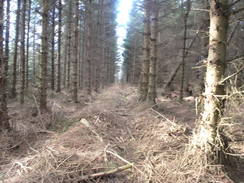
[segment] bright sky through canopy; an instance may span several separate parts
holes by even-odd
[[[118,6],[117,23],[118,23],[117,28],[118,44],[120,51],[121,54],[123,50],[122,44],[123,46],[123,42],[126,36],[127,23],[128,25],[130,11],[132,7],[133,0],[119,0]]]
[[[127,25],[129,21],[129,16],[132,6],[133,0],[119,0],[117,10],[118,10],[117,19],[117,37],[119,52],[119,56],[122,62],[122,54],[124,49],[123,46],[124,40],[126,37],[127,29]],[[121,69],[121,65],[120,66],[120,72],[118,73],[118,77],[121,78],[122,71]],[[123,63],[119,63],[121,64]]]

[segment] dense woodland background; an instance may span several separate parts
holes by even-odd
[[[240,0],[134,0],[122,50],[118,44],[117,25],[116,21],[118,0],[0,0],[0,153],[0,181],[15,182],[157,182],[243,182],[243,151],[244,113],[243,109],[244,93],[244,1]]]
[[[185,80],[184,85],[185,95],[200,95],[204,90],[204,81],[205,69],[204,64],[206,61],[208,54],[209,28],[210,20],[208,11],[210,7],[208,0],[186,1],[169,0],[167,1],[158,2],[157,10],[158,12],[158,25],[157,29],[158,35],[157,46],[158,44],[157,79],[157,87],[176,91],[180,91],[181,79]],[[138,83],[140,76],[141,63],[143,59],[142,55],[143,47],[143,16],[142,1],[135,1],[132,9],[130,23],[128,27],[127,39],[125,41],[125,48],[124,57],[125,61],[123,65],[124,75],[123,79],[127,82],[135,84]],[[243,24],[242,22],[243,12],[239,12],[230,17],[228,31],[228,52],[226,60],[229,62],[226,75],[230,75],[243,66],[243,52],[242,48],[243,32]],[[238,7],[243,7],[243,1],[229,1],[229,4],[233,4],[232,7],[235,11]],[[243,83],[243,76],[240,75],[236,84],[240,87]],[[182,69],[182,65],[183,61],[185,68],[183,77]]]

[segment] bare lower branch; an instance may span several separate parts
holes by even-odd
[[[193,7],[192,11],[200,11],[209,12],[209,10],[207,9],[194,8]]]
[[[239,0],[237,0],[235,1],[229,5],[229,8],[233,6],[239,2],[241,1]]]
[[[244,70],[244,66],[235,73],[227,77],[218,83],[220,84],[220,85],[224,83],[226,81],[235,76]]]
[[[229,12],[231,13],[229,14],[232,15],[232,16],[237,14],[243,11],[244,11],[244,7],[242,7],[238,9],[234,11]]]

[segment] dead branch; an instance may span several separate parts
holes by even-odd
[[[77,179],[77,178],[73,180],[78,181],[85,181],[98,178],[103,177],[109,176],[115,174],[129,169],[132,168],[132,164],[128,164],[123,166],[117,167],[117,168],[102,172],[92,174],[83,176],[82,177]]]
[[[229,9],[230,8],[239,2],[241,1],[239,0],[237,0],[235,1],[229,5]]]
[[[170,86],[174,79],[178,71],[182,65],[182,61],[179,63],[178,63],[177,67],[173,71],[170,76],[168,80],[164,86],[164,90],[165,89]],[[185,57],[187,57],[190,49],[191,49],[193,45],[199,34],[201,29],[202,29],[204,25],[201,25],[197,32],[196,33],[196,34],[192,40],[191,41],[188,47],[187,49],[186,47]]]
[[[162,114],[152,108],[151,109],[152,111],[156,113],[161,117],[171,124],[171,125],[176,126],[176,124],[172,122],[172,121]]]
[[[36,107],[38,112],[38,115],[41,115],[41,112],[36,99],[35,95],[33,93],[33,97],[35,104]]]
[[[244,70],[244,66],[235,73],[227,77],[218,83],[220,84],[220,85],[224,83],[224,82],[237,75]]]
[[[198,11],[209,12],[209,10],[207,9],[194,8],[193,7],[192,11]]]
[[[43,133],[55,135],[56,133],[52,131],[48,130],[38,130],[40,131],[36,131],[36,133]]]
[[[244,59],[244,55],[239,55],[241,56],[237,56],[231,59],[226,61],[227,64],[230,64],[237,61],[242,60]]]
[[[230,34],[230,35],[227,41],[227,44],[230,44],[231,41],[234,36],[234,34],[235,34],[237,29],[240,24],[240,22],[237,22],[232,31]]]
[[[24,141],[21,141],[16,144],[10,147],[6,148],[0,148],[0,150],[11,150],[16,148],[20,146]]]
[[[230,12],[230,15],[235,15],[243,11],[244,11],[244,7],[242,7],[234,11]]]
[[[116,153],[113,152],[108,150],[105,150],[105,152],[110,154],[116,157],[122,161],[130,165],[134,168],[142,175],[145,177],[146,177],[146,173],[142,171],[136,166],[132,163],[122,157]]]
[[[92,133],[96,135],[96,137],[100,140],[98,141],[103,142],[103,139],[102,138],[94,129],[86,119],[83,118],[79,121],[88,128]]]

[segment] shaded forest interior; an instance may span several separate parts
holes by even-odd
[[[158,183],[162,182],[193,183],[223,183],[244,182],[244,11],[244,0],[238,0],[54,0],[0,0],[0,182],[13,183],[98,182],[103,183]],[[119,23],[118,16],[119,5],[121,1],[132,2],[132,7],[129,16],[125,38],[122,43],[118,40],[121,34],[118,30]]]

